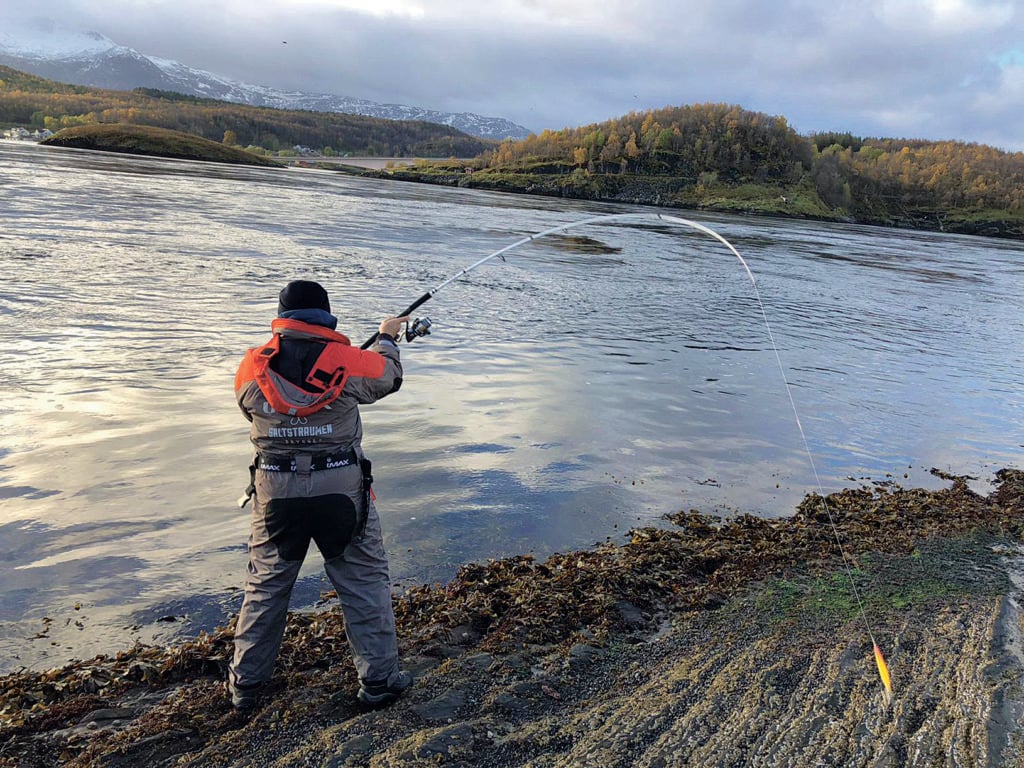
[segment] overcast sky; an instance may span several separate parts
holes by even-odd
[[[52,0],[46,4],[18,3],[71,25],[104,34],[120,44],[246,82],[505,118],[536,131],[588,124],[637,110],[703,102],[723,102],[785,118],[801,133],[835,129],[860,135],[973,141],[1019,152],[1024,146],[1024,0],[556,0],[102,0]]]

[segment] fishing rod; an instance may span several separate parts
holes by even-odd
[[[687,226],[709,235],[723,243],[739,258],[752,281],[754,277],[740,255],[723,237],[713,230],[699,223],[687,219],[656,213],[630,213],[601,215],[549,228],[522,238],[485,256],[456,273],[422,295],[395,317],[410,316],[417,309],[446,287],[494,258],[499,257],[504,261],[504,254],[525,244],[562,231],[591,224],[654,218],[674,224]],[[412,321],[406,335],[408,342],[415,338],[428,335],[431,322],[427,318],[425,323],[421,321]],[[361,345],[361,349],[368,349],[376,340],[380,333],[375,333]]]
[[[887,663],[874,635],[859,589],[853,576],[851,561],[846,552],[837,524],[826,499],[822,484],[774,336],[754,275],[744,258],[732,244],[721,235],[707,226],[688,219],[659,213],[645,212],[596,216],[549,228],[522,238],[487,255],[459,271],[422,295],[396,317],[409,316],[443,289],[494,258],[505,260],[504,254],[528,243],[559,232],[588,225],[655,219],[674,225],[687,227],[708,235],[720,242],[737,258],[750,281],[785,388],[802,443],[818,489],[821,505],[827,516],[867,634],[872,643],[874,656],[880,678],[883,684],[886,704],[891,702],[892,693],[891,678]],[[430,334],[430,318],[421,318],[408,324],[405,336],[408,342]],[[375,342],[380,333],[374,333],[360,348],[367,349]]]

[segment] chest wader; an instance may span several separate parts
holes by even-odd
[[[234,690],[261,684],[270,678],[283,639],[290,596],[312,539],[324,558],[324,569],[337,593],[345,619],[346,635],[360,680],[390,679],[399,669],[389,571],[372,489],[372,464],[352,452],[350,460],[338,454],[327,457],[257,455],[251,472],[260,490],[251,495],[254,501],[252,535],[249,544],[249,564],[245,596],[235,629],[235,652],[229,674]],[[359,466],[358,480],[352,474],[355,463]],[[264,498],[269,483],[275,492]],[[309,488],[315,489],[313,495],[304,495]]]

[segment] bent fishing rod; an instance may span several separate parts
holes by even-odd
[[[887,704],[891,702],[892,693],[891,678],[887,663],[874,635],[859,589],[853,576],[853,568],[834,517],[826,499],[823,487],[772,330],[755,278],[746,261],[732,244],[711,228],[689,219],[658,213],[628,213],[596,216],[549,228],[522,238],[487,255],[459,271],[419,297],[396,317],[409,316],[443,289],[494,258],[505,260],[503,255],[521,246],[549,235],[582,226],[648,219],[656,219],[672,225],[683,226],[707,234],[721,243],[736,257],[746,273],[752,287],[783,382],[810,467],[816,482],[821,506],[827,516],[868,637],[871,641],[878,672],[884,688],[884,697]],[[408,323],[405,339],[410,342],[430,333],[431,322],[427,317]],[[375,333],[360,347],[367,350],[376,340],[380,333]]]
[[[726,246],[740,261],[753,283],[753,276],[742,257],[726,239],[713,230],[697,222],[678,217],[655,213],[631,213],[602,215],[553,227],[522,238],[482,258],[462,269],[422,295],[395,317],[411,316],[413,312],[446,287],[494,258],[500,258],[504,261],[504,254],[528,243],[562,231],[586,225],[655,218],[676,225],[683,225],[712,236]],[[406,340],[410,341],[429,334],[431,325],[428,318],[410,323],[406,335]],[[361,349],[367,349],[377,340],[379,333],[375,333],[361,345]]]

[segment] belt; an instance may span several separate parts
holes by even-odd
[[[310,471],[319,471],[350,466],[358,464],[358,457],[355,450],[351,449],[340,453],[311,456]],[[270,472],[295,472],[298,470],[296,456],[276,456],[268,454],[257,454],[254,463],[257,469]]]

